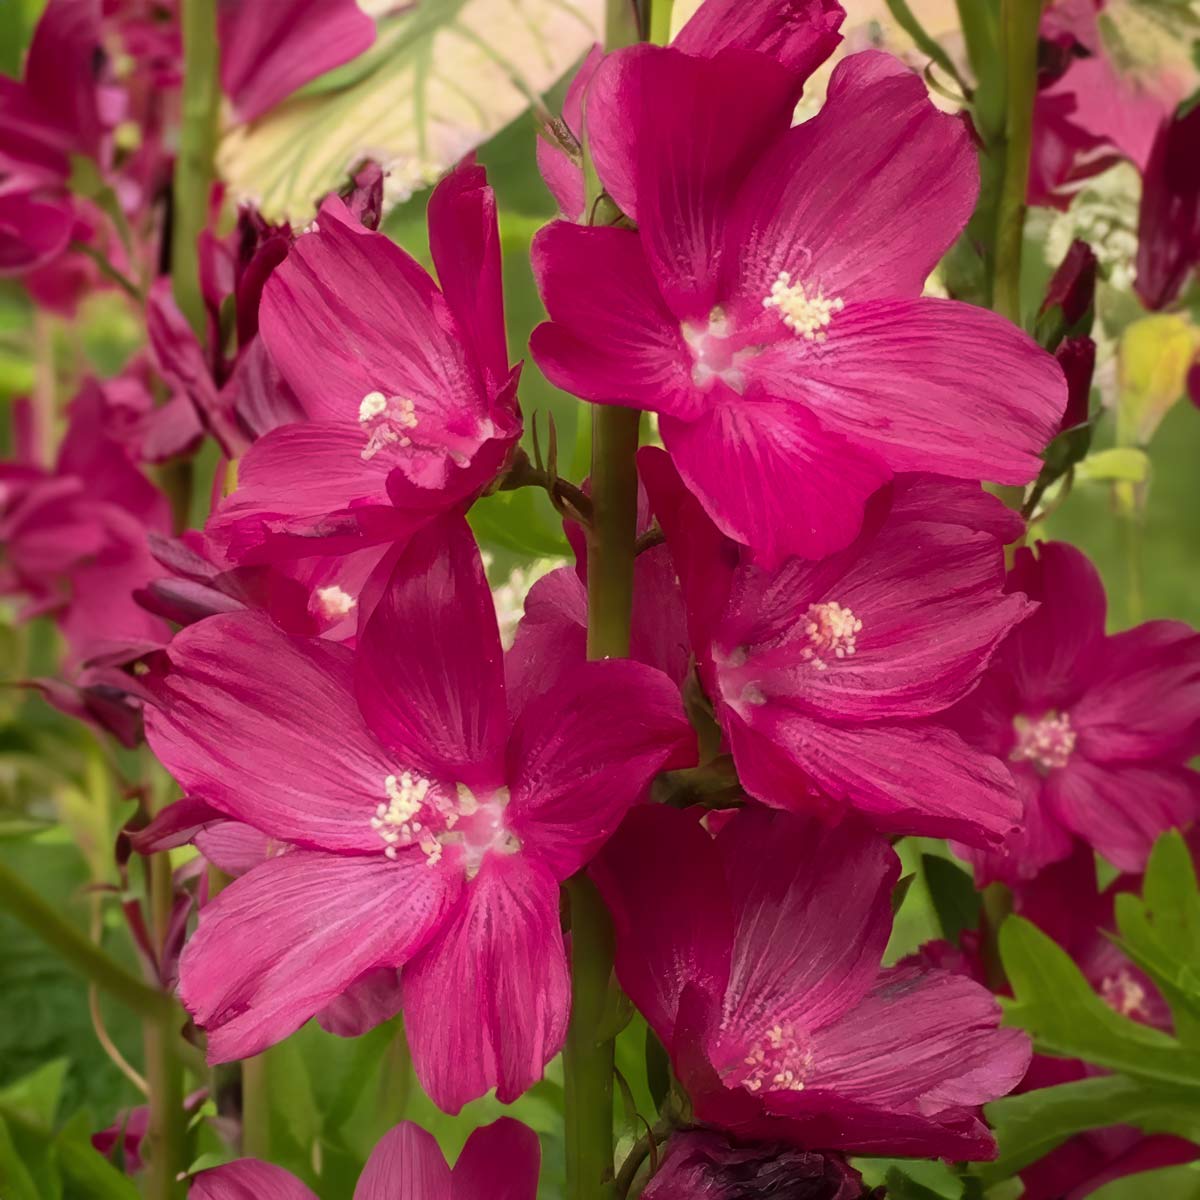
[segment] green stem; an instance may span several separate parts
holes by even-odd
[[[612,1200],[615,1194],[613,1151],[613,1091],[615,1043],[605,1030],[613,961],[613,933],[608,911],[592,883],[582,874],[567,882],[566,888],[570,906],[572,1010],[564,1052],[564,1115],[568,1200]]]
[[[169,997],[144,983],[114,960],[64,917],[6,865],[0,864],[0,904],[51,947],[71,966],[138,1015],[159,1024],[167,1024],[175,1011]]]
[[[187,1121],[184,1109],[184,1078],[182,1062],[176,1051],[175,1042],[178,1035],[173,1024],[161,1023],[147,1028],[145,1034],[146,1078],[149,1089],[149,1119],[143,1153],[146,1163],[145,1200],[180,1200],[186,1193],[187,1185],[177,1177],[187,1168]]]
[[[992,308],[1016,324],[1021,324],[1021,265],[1031,153],[1037,69],[1037,37],[1043,0],[1001,0],[1001,39],[1004,58],[1005,102],[1003,166],[996,223]]]
[[[1142,514],[1138,509],[1136,500],[1132,500],[1127,504],[1123,504],[1117,518],[1120,526],[1123,553],[1126,567],[1126,621],[1130,628],[1143,622],[1145,609],[1144,596],[1142,544]]]
[[[242,1152],[244,1156],[270,1160],[269,1094],[268,1082],[269,1072],[268,1051],[242,1061]]]
[[[207,224],[217,139],[219,57],[216,30],[216,0],[182,0],[182,31],[184,67],[180,132],[173,187],[172,284],[175,300],[199,339],[205,336],[206,315],[199,277],[198,238]]]
[[[993,883],[983,889],[982,897],[983,915],[983,944],[981,949],[987,986],[994,991],[1002,990],[1006,983],[1006,977],[999,951],[998,939],[1000,927],[1013,910],[1013,898],[1011,890],[1005,884]]]
[[[674,0],[655,0],[651,8],[648,35],[648,41],[658,45],[667,45],[670,40]]]

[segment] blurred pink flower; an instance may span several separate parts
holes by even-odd
[[[978,687],[948,717],[969,743],[1008,762],[1023,804],[1024,820],[1000,852],[963,851],[975,866],[978,882],[1028,880],[1048,865],[1067,857],[1079,838],[1123,870],[1141,871],[1154,840],[1169,828],[1189,825],[1200,812],[1200,775],[1186,764],[1200,749],[1200,635],[1180,621],[1152,621],[1113,636],[1105,635],[1106,599],[1098,573],[1082,552],[1064,543],[1050,542],[1019,550],[1007,586],[1039,602],[1040,608],[1008,637]]]

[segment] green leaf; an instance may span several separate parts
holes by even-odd
[[[366,158],[375,158],[390,170],[389,190],[403,195],[419,190],[529,107],[532,99],[552,86],[598,37],[603,23],[603,0],[524,0],[518,7],[489,0],[439,0],[407,6],[401,13],[380,23],[375,46],[339,78],[324,81],[320,93],[292,97],[252,124],[233,129],[224,137],[219,154],[219,169],[237,198],[253,198],[269,218],[308,219],[317,200],[344,180],[349,170]]]
[[[926,853],[922,858],[922,868],[930,895],[944,936],[952,943],[958,944],[962,931],[976,928],[980,922],[981,899],[968,872],[948,859]]]
[[[892,1200],[959,1200],[963,1195],[964,1179],[942,1161],[921,1161],[905,1159],[856,1158],[852,1164],[862,1173],[865,1184],[872,1188],[886,1185],[888,1197]]]
[[[1133,322],[1122,334],[1118,349],[1117,444],[1123,447],[1148,445],[1166,414],[1183,395],[1188,370],[1200,346],[1200,335],[1185,317],[1172,314],[1154,314]]]
[[[6,1122],[0,1117],[0,1195],[5,1200],[42,1200],[33,1179],[15,1147]]]
[[[1200,1044],[1200,894],[1191,855],[1181,835],[1174,831],[1159,838],[1148,861],[1141,899],[1128,893],[1116,896],[1116,916],[1120,937],[1114,940],[1156,983],[1171,1007],[1175,1022],[1175,1031],[1182,1041],[1192,1045]]]
[[[96,1150],[90,1142],[91,1124],[86,1112],[80,1112],[66,1125],[55,1141],[57,1156],[64,1180],[74,1190],[74,1194],[92,1200],[139,1200],[139,1192],[134,1183]]]
[[[1147,1133],[1166,1133],[1194,1139],[1200,1131],[1200,1079],[1195,1088],[1182,1088],[1116,1076],[1103,1076],[1006,1097],[987,1106],[984,1112],[997,1135],[1001,1155],[993,1162],[976,1168],[976,1172],[986,1184],[1006,1179],[1036,1161],[1078,1133],[1117,1124],[1131,1124]]]
[[[1090,1200],[1195,1200],[1200,1200],[1200,1167],[1194,1163],[1157,1170],[1142,1172],[1112,1181],[1090,1194]]]
[[[1148,479],[1150,460],[1144,451],[1133,447],[1114,447],[1088,456],[1075,466],[1076,481],[1087,482],[1118,482],[1141,483]]]
[[[1038,1051],[1055,1056],[1076,1058],[1139,1078],[1183,1086],[1200,1086],[1200,1054],[1161,1032],[1131,1020],[1112,1010],[1094,991],[1064,950],[1027,920],[1011,915],[1000,928],[999,941],[1002,960],[1016,1000],[1005,1004],[1007,1023],[1021,1026],[1031,1033]]]
[[[29,1121],[47,1128],[52,1128],[70,1063],[67,1058],[58,1058],[44,1064],[29,1074],[0,1089],[0,1108],[19,1113]]]

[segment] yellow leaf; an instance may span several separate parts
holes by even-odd
[[[376,43],[363,59],[347,65],[347,83],[292,97],[250,125],[232,129],[223,137],[218,157],[220,171],[236,198],[255,202],[268,218],[307,222],[321,197],[344,182],[349,171],[368,157],[380,162],[391,173],[385,186],[388,202],[398,202],[436,180],[440,174],[515,118],[577,62],[601,34],[604,0],[421,0],[397,16],[381,22]]]
[[[1188,369],[1200,348],[1200,334],[1185,318],[1175,315],[1157,314],[1140,319],[1127,328],[1121,338],[1118,353],[1118,382],[1117,443],[1122,446],[1147,446],[1166,414],[1184,393]]]

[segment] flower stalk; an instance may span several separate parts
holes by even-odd
[[[1004,62],[1004,118],[1003,161],[996,224],[992,308],[1016,324],[1021,325],[1021,266],[1033,130],[1033,118],[1037,78],[1037,39],[1043,0],[1002,0],[1000,33]]]
[[[205,309],[200,283],[197,241],[207,222],[211,190],[214,179],[219,97],[219,61],[216,28],[216,0],[182,0],[181,17],[184,65],[180,138],[173,185],[171,261],[172,290],[177,304],[199,339],[203,340],[205,332]]]

